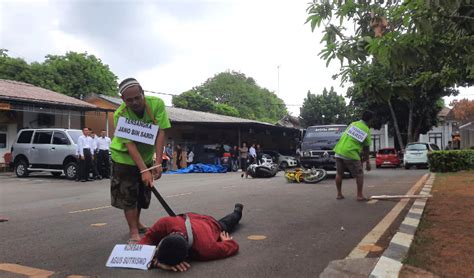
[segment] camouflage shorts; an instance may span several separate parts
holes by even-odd
[[[119,163],[113,162],[111,184],[111,206],[125,210],[137,208],[147,209],[149,206],[151,198],[151,190],[143,184],[138,167]]]

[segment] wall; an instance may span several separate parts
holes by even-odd
[[[106,130],[106,118],[108,118],[109,130],[108,137],[112,138],[115,130],[113,120],[113,112],[100,112],[93,111],[85,113],[85,125],[90,128],[98,134],[101,130]],[[113,104],[100,98],[95,97],[91,97],[86,100],[87,102],[95,105],[100,108],[109,109],[115,110],[119,106],[114,104]]]
[[[57,113],[59,114],[50,114],[54,116],[54,125],[38,125],[38,114],[41,113],[33,112],[22,112],[23,118],[22,123],[21,121],[21,126],[18,126],[18,129],[25,128],[68,128],[69,123],[68,122],[68,110],[58,110]],[[71,117],[70,126],[71,129],[81,129],[81,117],[80,112],[76,111],[70,111],[70,119]]]
[[[6,148],[0,148],[0,163],[4,163],[4,156],[5,154],[10,152],[11,148],[12,145],[16,138],[17,130],[17,124],[15,123],[9,123],[7,124],[0,124],[0,132],[8,134],[7,135],[7,142]]]

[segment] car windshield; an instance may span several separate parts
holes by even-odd
[[[427,145],[425,144],[411,144],[407,146],[406,150],[419,151],[427,150]]]
[[[305,138],[312,138],[317,137],[322,140],[336,137],[338,138],[343,131],[344,133],[345,127],[311,127],[313,128],[308,128],[306,133]]]
[[[82,131],[78,130],[68,130],[67,132],[72,139],[75,145],[76,144],[77,144],[79,136],[83,135],[82,134]]]
[[[382,149],[378,151],[378,154],[382,155],[395,154],[396,154],[395,150],[393,149]]]

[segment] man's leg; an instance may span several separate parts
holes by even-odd
[[[344,172],[344,162],[342,159],[338,158],[336,158],[336,176],[335,180],[337,191],[337,195],[336,199],[344,199],[344,197],[342,194],[342,183]]]
[[[239,222],[242,217],[243,204],[236,204],[233,212],[227,215],[218,221],[221,226],[222,230],[228,232],[226,233],[230,233],[233,232],[236,226]]]
[[[125,216],[126,219],[129,227],[130,233],[130,240],[140,240],[139,231],[138,232],[139,218],[139,213],[137,208],[133,208],[135,209],[124,210]]]
[[[110,178],[110,159],[109,152],[110,151],[106,150],[104,151],[103,152],[103,176],[107,177],[105,178]]]
[[[361,200],[361,201],[365,200],[365,198],[363,194],[363,186],[364,180],[363,175],[358,175],[356,179],[357,187],[357,200]]]
[[[79,170],[80,180],[82,181],[86,181],[87,179],[87,164],[84,156],[84,159],[80,159],[80,165]]]

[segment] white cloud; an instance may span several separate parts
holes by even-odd
[[[327,69],[324,61],[319,59],[321,32],[312,33],[309,26],[304,24],[306,17],[307,0],[277,1],[262,0],[194,1],[189,0],[136,2],[128,1],[106,1],[73,0],[69,1],[9,1],[0,3],[0,31],[1,47],[9,49],[12,56],[24,57],[29,61],[41,61],[46,54],[64,54],[67,50],[86,52],[99,56],[121,78],[136,76],[146,89],[160,92],[178,94],[200,84],[217,73],[227,70],[239,71],[254,78],[259,85],[278,93],[277,65],[280,65],[279,96],[288,104],[301,105],[308,90],[319,95],[325,87],[334,86],[338,94],[345,95],[346,88],[339,88],[339,81],[332,80],[331,76],[339,71],[339,63],[335,60]],[[474,88],[466,88],[458,98],[474,98]],[[299,106],[288,106],[289,111],[295,115],[299,115]],[[168,105],[171,97],[163,97]]]

